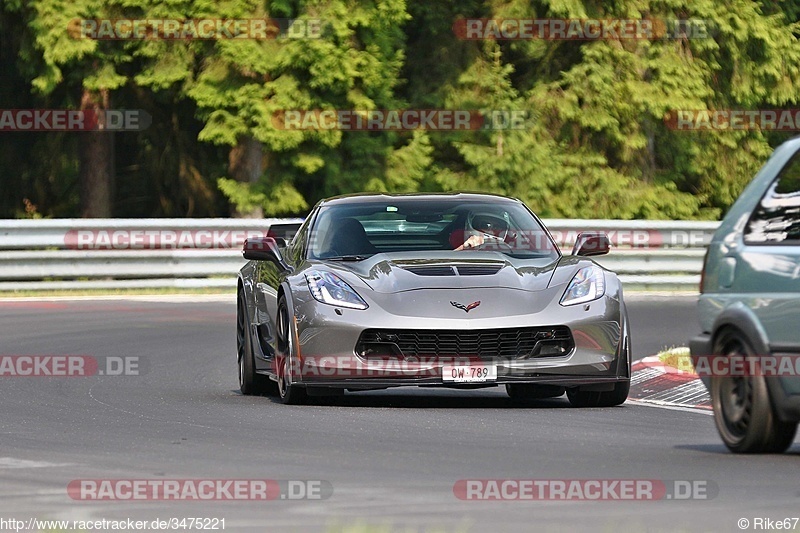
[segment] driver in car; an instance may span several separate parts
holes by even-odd
[[[472,233],[466,241],[454,250],[459,251],[478,247],[488,242],[504,242],[509,231],[509,224],[507,220],[493,214],[474,214],[468,221],[469,228],[467,233]]]

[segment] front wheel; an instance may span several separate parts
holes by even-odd
[[[245,395],[259,395],[263,394],[274,395],[278,393],[276,384],[267,377],[256,373],[252,345],[252,339],[249,333],[249,322],[246,305],[243,294],[240,293],[237,299],[237,320],[236,324],[237,336],[238,380],[241,392]]]
[[[308,397],[306,389],[294,383],[294,376],[296,369],[296,355],[294,322],[289,312],[285,294],[279,298],[277,316],[277,356],[278,391],[280,400],[285,404],[294,405],[306,403]]]
[[[709,388],[716,427],[725,445],[734,453],[783,453],[793,442],[797,427],[797,422],[784,422],[779,419],[772,406],[765,378],[761,375],[737,377],[711,377]],[[724,355],[731,359],[731,369],[735,364],[733,360],[753,356],[754,352],[748,340],[740,333],[728,330],[721,333],[714,345],[714,353]]]

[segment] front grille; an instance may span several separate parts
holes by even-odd
[[[512,328],[481,330],[413,330],[391,329],[368,329],[361,333],[356,349],[358,354],[364,356],[383,356],[390,355],[408,357],[445,357],[476,356],[482,358],[500,358],[513,359],[531,357],[560,356],[568,354],[575,346],[570,329],[565,326],[546,326],[544,327]]]

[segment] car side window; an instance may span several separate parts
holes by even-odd
[[[310,216],[304,223],[298,231],[287,248],[288,253],[293,263],[297,264],[303,260],[308,234],[308,229],[310,225]]]
[[[800,245],[800,151],[783,167],[776,180],[771,185],[752,214],[745,230],[744,239],[747,244],[764,245],[772,244],[795,245]]]

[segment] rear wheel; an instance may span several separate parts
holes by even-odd
[[[764,376],[728,377],[711,376],[709,387],[716,427],[725,445],[732,451],[738,453],[783,453],[793,442],[797,427],[797,422],[784,422],[779,419],[772,406],[766,381]],[[755,354],[747,338],[738,332],[729,330],[721,332],[714,344],[714,353],[724,355],[732,359],[742,359]],[[734,367],[733,360],[730,366]]]
[[[237,300],[237,349],[239,386],[243,395],[259,395],[264,394],[277,395],[277,385],[267,377],[256,373],[252,345],[252,341],[249,331],[249,322],[246,305],[243,294],[239,293]]]
[[[630,381],[622,381],[615,383],[613,391],[582,391],[578,388],[567,389],[567,396],[572,407],[610,407],[620,405],[625,402],[628,396],[630,388]]]
[[[505,387],[508,394],[513,400],[529,400],[550,398],[561,397],[565,392],[566,388],[554,385],[520,384],[506,384]]]
[[[294,383],[294,376],[296,368],[296,354],[294,324],[288,309],[285,295],[279,298],[276,324],[277,332],[277,355],[278,392],[281,400],[284,404],[305,404],[308,398],[306,389]]]

